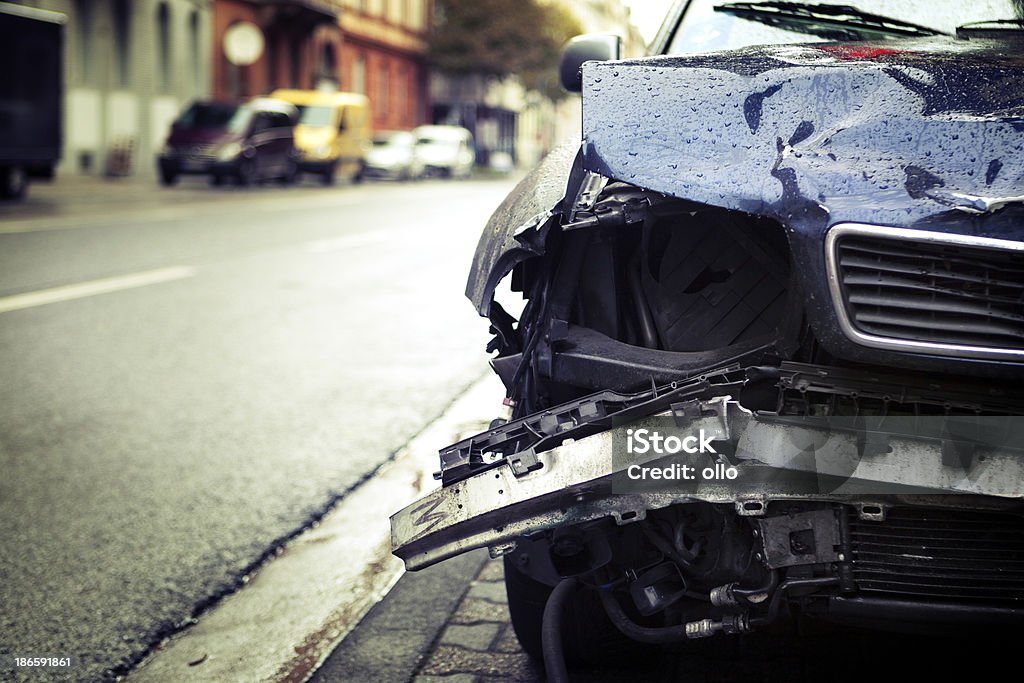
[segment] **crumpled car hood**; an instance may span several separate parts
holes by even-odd
[[[774,217],[786,223],[808,221],[816,225],[845,221],[905,225],[952,208],[980,214],[1021,198],[1024,169],[1024,60],[1017,44],[940,38],[897,42],[761,47],[707,55],[586,64],[584,71],[584,165],[590,170],[677,197]]]
[[[771,217],[805,234],[822,234],[828,226],[844,221],[910,227],[945,214],[986,213],[1024,200],[1024,58],[1020,43],[985,40],[968,41],[942,37],[888,42],[757,47],[705,55],[588,63],[583,67],[583,169],[680,198]],[[487,315],[494,284],[530,253],[516,237],[542,225],[544,212],[558,209],[572,166],[572,146],[555,150],[508,198],[484,228],[465,292],[482,315]],[[1008,239],[1024,239],[1024,227],[1018,235],[986,235]],[[952,227],[964,231],[963,219]]]

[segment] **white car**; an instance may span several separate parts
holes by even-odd
[[[446,177],[469,177],[475,162],[475,146],[473,137],[469,130],[458,126],[438,125],[425,125],[417,128],[413,131],[416,141],[416,151],[425,166],[426,174],[437,174]]]
[[[364,172],[370,176],[390,178],[401,180],[420,178],[424,173],[424,163],[417,151],[416,138],[412,133],[405,131],[379,131],[373,136],[372,145],[366,155]]]

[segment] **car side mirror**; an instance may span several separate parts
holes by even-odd
[[[559,66],[559,76],[562,87],[569,92],[582,92],[582,79],[581,66],[588,61],[605,61],[621,59],[622,40],[620,36],[610,33],[592,33],[573,37],[563,48]]]

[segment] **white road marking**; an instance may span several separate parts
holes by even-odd
[[[195,268],[187,266],[174,266],[164,268],[84,282],[76,284],[46,289],[0,298],[0,313],[71,300],[186,278],[195,275]]]
[[[313,241],[306,243],[305,247],[307,252],[314,253],[325,253],[343,250],[349,248],[387,241],[390,235],[384,231],[380,232],[363,233]]]

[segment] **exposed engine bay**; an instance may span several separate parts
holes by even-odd
[[[519,322],[492,302],[494,367],[508,387],[513,419],[441,451],[441,489],[394,517],[396,552],[414,569],[474,547],[488,546],[494,556],[505,556],[511,591],[525,580],[549,588],[570,577],[591,590],[614,625],[630,638],[646,642],[667,642],[758,630],[796,611],[855,622],[884,612],[890,620],[924,624],[1024,624],[1024,516],[1019,491],[1024,472],[1015,423],[999,423],[1011,433],[996,440],[963,436],[965,424],[1019,414],[1024,404],[1012,385],[842,363],[820,348],[805,318],[782,227],[772,221],[689,202],[590,177],[588,187],[602,186],[600,198],[589,206],[580,199],[559,230],[548,229],[542,255],[518,265],[511,278],[529,297]],[[707,482],[695,490],[662,485],[650,490],[620,486],[630,476],[614,445],[626,428],[649,416],[668,416],[689,431],[711,434],[717,455],[706,457],[706,466],[745,467],[746,490],[725,481]],[[797,477],[775,477],[780,470],[815,478],[809,488]],[[835,428],[840,417],[853,419],[849,428]],[[514,624],[522,606],[511,600]],[[544,226],[521,239],[540,238]],[[811,444],[787,450],[782,442]]]
[[[605,624],[634,642],[669,643],[764,630],[803,617],[918,630],[1024,628],[1024,394],[1024,205],[1019,192],[1019,89],[989,88],[969,73],[1009,79],[1003,45],[935,37],[899,43],[749,48],[723,53],[586,64],[583,70],[584,145],[554,151],[499,208],[481,238],[466,293],[491,326],[492,367],[505,384],[511,415],[485,432],[440,450],[440,487],[392,517],[393,549],[413,570],[480,546],[503,559],[513,625],[525,650],[539,657],[546,614],[570,603],[576,632]],[[505,282],[526,304],[495,296]],[[957,99],[941,83],[964,82]],[[673,438],[686,452],[659,450]]]

